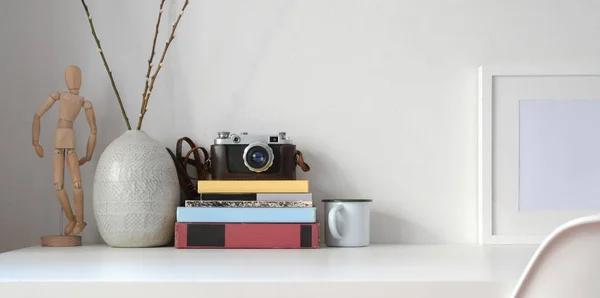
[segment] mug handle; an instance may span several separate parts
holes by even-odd
[[[328,214],[328,224],[329,230],[333,237],[338,240],[341,240],[342,238],[337,228],[336,221],[337,213],[344,207],[341,205],[337,205],[331,209]]]

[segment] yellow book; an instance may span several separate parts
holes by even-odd
[[[198,193],[309,193],[309,184],[308,180],[200,180],[198,183]]]

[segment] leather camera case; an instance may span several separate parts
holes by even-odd
[[[210,167],[212,180],[296,180],[296,167],[298,164],[298,152],[295,144],[275,144],[269,145],[272,149],[274,154],[274,158],[272,166],[264,172],[253,172],[246,167],[243,160],[243,153],[244,149],[247,145],[241,145],[227,144],[225,145],[215,144],[211,146],[211,160]]]

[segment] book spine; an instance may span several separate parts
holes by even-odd
[[[257,193],[256,197],[258,201],[312,201],[313,200],[312,193]]]
[[[319,223],[301,224],[278,224],[258,223],[254,224],[236,223],[217,224],[215,223],[188,223],[178,222],[175,227],[175,248],[183,249],[200,248],[248,248],[319,248]]]
[[[184,207],[178,206],[176,216],[178,222],[209,222],[232,223],[312,223],[316,222],[316,207],[304,208],[206,208]]]
[[[313,207],[312,201],[235,201],[237,200],[229,201],[215,201],[193,200],[185,200],[185,207],[220,208],[218,207],[227,208],[302,208]]]
[[[200,199],[203,200],[230,201],[230,200],[247,201],[313,201],[312,193],[231,193],[227,194],[221,193],[200,193]]]
[[[209,193],[309,193],[309,184],[308,180],[250,180],[199,180],[197,191],[204,194]]]
[[[202,200],[231,201],[231,200],[242,201],[257,201],[257,194],[255,193],[241,194],[235,193],[237,194],[228,194],[214,193],[216,194],[208,193],[209,194],[204,193],[200,193],[198,197]]]

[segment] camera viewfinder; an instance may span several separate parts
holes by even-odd
[[[278,141],[278,136],[270,136],[269,138],[269,142],[273,143],[277,143]]]

